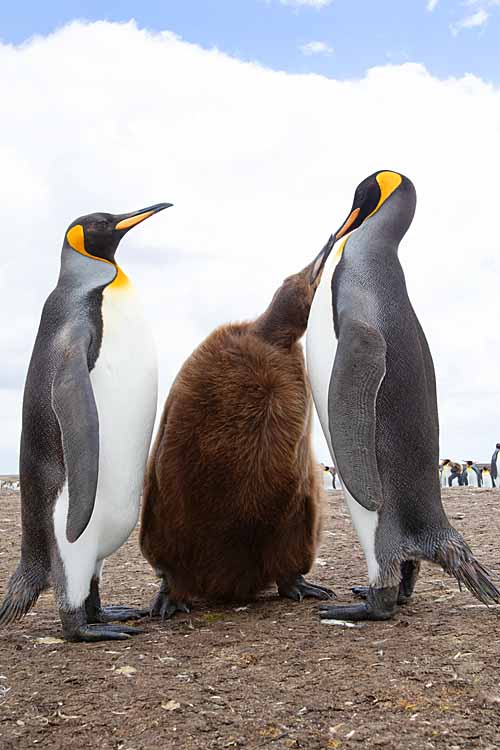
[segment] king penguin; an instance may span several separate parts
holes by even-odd
[[[403,271],[398,258],[398,245],[412,222],[416,204],[415,188],[409,179],[393,171],[380,171],[366,178],[356,189],[353,205],[347,220],[319,253],[330,255],[312,305],[307,332],[307,365],[316,408],[368,566],[369,587],[358,587],[353,591],[364,600],[361,604],[321,606],[321,617],[348,620],[384,620],[393,617],[398,604],[406,602],[413,592],[421,560],[436,562],[484,602],[500,602],[500,594],[459,533],[449,523],[441,502],[438,471],[438,419],[433,361],[421,327],[408,297]],[[332,252],[335,241],[344,237],[336,252]]]
[[[481,473],[482,487],[485,488],[489,489],[493,488],[493,484],[490,469],[487,467],[483,467]]]
[[[481,473],[479,469],[475,463],[471,460],[467,460],[466,462],[465,470],[467,481],[467,485],[471,487],[482,487],[482,482]]]
[[[491,459],[491,475],[492,479],[493,487],[498,487],[500,484],[500,475],[499,471],[500,455],[500,443],[496,443],[496,447]]]
[[[444,459],[440,466],[440,481],[441,487],[448,488],[448,480],[451,473],[451,461],[448,459]]]
[[[118,244],[128,230],[172,204],[162,203],[132,213],[120,215],[97,213],[77,218],[66,231],[62,249],[60,274],[57,284],[45,303],[24,390],[20,460],[22,527],[21,560],[8,585],[0,611],[0,626],[21,618],[32,608],[41,592],[53,584],[65,638],[71,641],[92,641],[125,639],[141,630],[109,622],[139,618],[143,612],[125,607],[100,607],[99,584],[104,560],[125,542],[137,523],[140,497],[157,404],[157,367],[155,346],[131,282],[114,260]]]

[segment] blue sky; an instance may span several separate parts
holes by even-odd
[[[500,0],[332,0],[140,0],[45,0],[27,0],[23,2],[0,2],[0,38],[3,42],[20,43],[35,34],[45,34],[73,19],[125,21],[135,17],[139,25],[154,30],[172,30],[187,40],[209,48],[214,46],[241,59],[259,61],[268,66],[293,72],[316,72],[336,78],[361,77],[368,68],[385,63],[422,62],[435,76],[444,77],[473,73],[488,81],[499,82],[500,66],[498,62],[500,43]]]

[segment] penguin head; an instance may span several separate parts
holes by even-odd
[[[320,270],[315,272],[320,274],[333,248],[335,242],[358,228],[377,214],[384,204],[398,200],[398,220],[400,225],[399,230],[402,237],[407,230],[413,218],[416,202],[416,193],[412,182],[402,174],[388,170],[382,170],[374,173],[362,181],[356,188],[351,210],[347,218],[340,227],[331,237],[315,260],[315,265]]]
[[[131,213],[118,215],[106,213],[95,213],[80,217],[69,226],[65,236],[65,245],[82,254],[88,256],[114,264],[114,256],[121,239],[130,229],[156,213],[173,205],[169,203],[161,203]]]

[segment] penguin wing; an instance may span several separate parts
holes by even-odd
[[[67,539],[71,543],[76,541],[84,531],[90,521],[94,507],[97,488],[99,459],[99,426],[98,413],[90,379],[87,356],[90,337],[76,337],[72,336],[70,345],[66,347],[60,365],[56,371],[52,385],[52,406],[60,426],[68,487],[69,503],[66,530]]]
[[[386,371],[386,344],[380,333],[371,326],[353,319],[344,319],[341,323],[337,349],[330,382],[328,407],[330,432],[337,470],[344,485],[355,500],[368,510],[377,512],[383,504],[383,496],[375,449],[376,423],[376,403],[378,392]]]

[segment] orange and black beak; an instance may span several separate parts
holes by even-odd
[[[331,235],[329,239],[311,265],[311,271],[310,282],[312,286],[317,287],[319,283],[324,266],[333,248],[336,241],[341,238],[350,231],[356,228],[362,222],[358,222],[360,211],[360,207],[352,208],[350,215],[337,232]]]
[[[155,214],[163,210],[172,206],[174,204],[168,203],[160,203],[131,213],[119,215],[115,217],[117,221],[115,225],[114,229],[120,231],[125,232]]]

